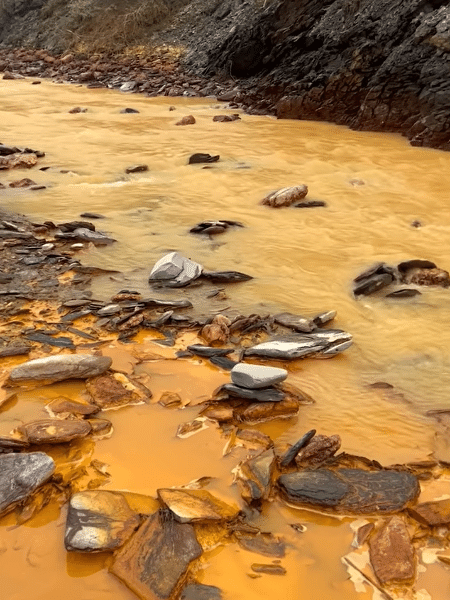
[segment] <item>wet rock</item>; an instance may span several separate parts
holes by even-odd
[[[236,477],[243,499],[250,504],[255,502],[258,503],[268,498],[271,491],[271,486],[275,465],[275,456],[273,450],[269,449],[255,457],[241,463],[236,469]]]
[[[242,119],[241,118],[238,114],[235,114],[231,115],[216,115],[212,118],[213,122],[231,122]]]
[[[32,349],[32,345],[18,342],[20,343],[12,343],[5,346],[0,346],[0,358],[12,356],[28,355]]]
[[[56,415],[67,413],[77,415],[90,415],[99,412],[99,407],[91,404],[72,400],[68,398],[61,397],[53,400],[46,405],[47,410]]]
[[[197,122],[196,121],[193,115],[187,115],[189,116],[184,116],[182,119],[175,123],[175,125],[180,126],[195,124]]]
[[[312,429],[306,433],[292,446],[284,453],[280,460],[280,467],[286,467],[291,464],[297,455],[300,450],[309,443],[316,433],[316,429]]]
[[[261,533],[254,535],[239,532],[236,535],[239,546],[246,550],[270,557],[281,558],[285,556],[286,545],[281,539],[269,533]]]
[[[154,266],[149,276],[149,282],[153,281],[164,282],[165,285],[169,285],[175,287],[186,285],[200,276],[202,272],[202,266],[199,264],[183,256],[176,252],[172,252],[161,258]]]
[[[204,221],[198,224],[189,230],[190,233],[200,234],[211,235],[222,233],[231,227],[244,227],[243,224],[235,221],[221,220],[217,220],[215,221]]]
[[[290,206],[296,202],[302,200],[308,194],[308,187],[303,184],[298,186],[283,188],[270,194],[261,201],[261,204],[275,208],[285,207]]]
[[[67,222],[59,224],[58,227],[62,232],[73,232],[76,230],[81,228],[90,230],[91,232],[96,230],[95,226],[91,223],[86,221],[70,221],[72,222]]]
[[[448,525],[450,522],[450,499],[427,502],[419,504],[413,507],[409,508],[409,514],[415,519],[421,523],[430,527],[434,527]]]
[[[23,188],[33,186],[37,184],[32,180],[28,178],[23,178],[23,179],[12,182],[9,185],[9,187],[14,188]]]
[[[355,533],[354,538],[352,542],[352,546],[356,548],[360,548],[368,539],[375,527],[374,523],[367,523],[359,527]]]
[[[182,406],[183,403],[181,398],[178,393],[174,392],[164,392],[159,399],[158,403],[167,408],[173,408]]]
[[[266,388],[274,384],[282,382],[287,378],[288,372],[284,369],[244,363],[238,363],[231,371],[231,381],[237,386],[254,389]]]
[[[75,347],[72,339],[64,336],[62,336],[55,338],[44,334],[40,332],[34,332],[29,334],[26,334],[26,338],[30,340],[53,346],[74,349]]]
[[[24,382],[37,381],[50,381],[54,382],[69,379],[84,379],[104,373],[112,365],[112,359],[106,356],[94,356],[82,354],[76,355],[57,355],[31,360],[20,365],[12,370],[9,376],[8,383],[13,384],[19,384]]]
[[[393,282],[396,278],[396,270],[384,263],[380,262],[367,269],[355,278],[353,291],[354,295],[369,295]]]
[[[283,325],[283,326],[300,332],[309,333],[316,329],[316,324],[313,319],[309,319],[301,316],[286,312],[274,315],[274,321],[279,324]]]
[[[181,523],[189,523],[207,520],[222,521],[231,520],[237,516],[240,508],[231,506],[215,497],[206,490],[176,489],[170,489],[161,489],[157,490],[158,497],[164,506],[170,509],[177,521]]]
[[[421,294],[420,290],[404,288],[402,289],[396,290],[386,295],[386,298],[408,298],[416,296]]]
[[[191,155],[189,159],[188,164],[192,164],[211,163],[219,161],[220,157],[219,155],[212,155],[205,153],[196,153],[192,155]]]
[[[5,157],[0,157],[0,169],[23,168],[32,168],[37,164],[38,158],[35,154],[21,154],[16,154]]]
[[[123,92],[133,92],[137,87],[137,82],[133,81],[129,81],[122,84],[119,89]]]
[[[371,564],[379,582],[383,585],[398,583],[408,583],[413,581],[415,577],[415,556],[414,549],[411,543],[407,528],[402,518],[398,516],[394,516],[377,531],[373,534],[369,540],[369,547]]]
[[[203,357],[225,356],[233,352],[235,350],[232,348],[217,348],[203,345],[199,344],[195,344],[187,346],[187,349],[193,353]]]
[[[15,147],[11,147],[4,144],[0,144],[0,156],[6,156],[21,152],[20,151],[19,148]]]
[[[200,584],[188,584],[183,590],[180,597],[180,600],[222,600],[222,593],[219,587]]]
[[[91,231],[89,228],[81,227],[76,229],[72,232],[63,232],[55,234],[55,238],[62,239],[66,239],[90,242],[96,245],[109,245],[117,241],[113,238],[108,237],[106,234],[99,231]]]
[[[140,111],[136,109],[127,107],[120,110],[120,114],[138,114]]]
[[[22,438],[18,438],[10,436],[0,436],[0,453],[17,452],[25,449],[29,447],[29,443]],[[1,407],[6,403],[2,402]]]
[[[317,465],[332,457],[341,448],[341,439],[339,435],[326,436],[324,435],[316,435],[299,451],[295,459],[295,461],[298,466],[311,465]]]
[[[325,356],[327,352],[331,355],[341,352],[351,346],[352,342],[352,336],[346,332],[334,333],[327,333],[332,330],[322,330],[328,332],[323,334],[316,333],[309,335],[287,336],[281,336],[249,348],[245,350],[245,356],[256,356],[264,358],[269,358],[286,360],[290,360],[318,355]]]
[[[258,423],[280,418],[287,418],[297,414],[301,403],[299,399],[289,395],[282,400],[273,402],[264,401],[264,402],[259,401],[248,405],[244,407],[239,407],[233,411],[233,418],[239,422],[254,423]]]
[[[82,107],[76,106],[78,107],[74,107],[67,112],[71,114],[85,113],[89,110],[88,109],[84,107]]]
[[[89,212],[85,212],[79,215],[83,218],[96,219],[101,219],[105,218],[104,215],[103,215],[96,213]]]
[[[96,312],[97,316],[103,317],[106,316],[111,316],[115,314],[117,314],[121,312],[122,308],[119,304],[110,304],[103,307]]]
[[[202,550],[196,538],[193,526],[188,524],[180,524],[168,515],[166,511],[160,511],[147,519],[127,544],[117,554],[110,571],[119,578],[135,593],[144,600],[169,600],[179,591],[185,580],[190,563],[202,555]]]
[[[266,450],[273,446],[273,442],[269,436],[257,430],[251,429],[238,429],[236,432],[235,441],[235,445],[241,445],[249,449],[262,450]]]
[[[256,573],[260,573],[276,575],[286,575],[286,569],[280,565],[276,564],[263,564],[255,563],[251,565],[252,572],[253,571]]]
[[[436,269],[437,265],[433,262],[427,260],[417,259],[413,259],[399,263],[397,267],[400,273],[405,273],[409,270],[414,269]]]
[[[110,408],[117,408],[131,404],[139,404],[147,401],[151,396],[151,392],[145,388],[145,390],[136,384],[125,375],[121,373],[115,373],[113,374],[107,374],[96,377],[86,382],[86,388],[92,398],[92,402],[97,406],[104,410]]]
[[[201,412],[201,415],[209,419],[215,420],[219,422],[225,422],[233,420],[233,407],[225,405],[213,405],[209,406]]]
[[[144,172],[148,171],[148,165],[142,164],[138,164],[126,168],[125,171],[127,174],[140,172]]]
[[[131,536],[140,523],[140,518],[135,512],[131,510],[123,494],[117,492],[98,490],[81,491],[71,497],[67,517],[64,543],[67,551],[86,552],[100,552],[117,549]]]
[[[38,488],[43,484],[50,479],[55,469],[55,464],[52,458],[46,454],[41,452],[32,452],[34,453],[19,454],[15,453],[11,454],[0,455],[0,516],[13,509],[16,505],[28,497]]]
[[[18,427],[17,431],[24,435],[27,440],[30,444],[56,444],[69,442],[73,440],[85,437],[91,432],[91,426],[87,421],[79,420],[67,420],[49,419],[29,423]]]
[[[87,421],[90,425],[92,434],[98,436],[104,437],[109,435],[113,429],[112,424],[109,420],[96,418],[94,419],[88,419]]]
[[[431,268],[422,269],[418,268],[418,269],[409,269],[402,278],[402,281],[407,284],[413,284],[427,286],[440,286],[445,288],[450,286],[450,276],[448,272],[442,269],[436,268],[431,269]]]
[[[295,208],[303,208],[322,207],[326,207],[327,203],[325,201],[317,200],[305,200],[307,201],[302,201],[297,203],[293,205]]]
[[[253,279],[253,277],[243,273],[235,271],[202,271],[202,278],[208,279],[214,283],[233,283],[247,281]]]
[[[219,393],[222,392],[226,392],[229,396],[249,400],[260,402],[281,402],[285,397],[285,393],[281,390],[271,386],[261,389],[255,388],[257,389],[246,388],[232,384],[224,384],[220,389]]]
[[[177,429],[176,436],[182,439],[189,437],[207,428],[208,426],[206,423],[206,417],[201,417],[197,418],[190,422],[186,422],[179,425]]]
[[[217,366],[222,369],[227,370],[231,370],[234,366],[238,364],[237,362],[222,356],[214,356],[209,359],[211,363]]]
[[[211,323],[204,326],[199,334],[209,343],[225,343],[228,341],[230,333],[229,328],[231,322],[229,318],[223,315],[219,314],[213,318]]]
[[[402,510],[418,496],[420,490],[417,478],[409,473],[404,472],[384,470],[372,472],[358,469],[339,469],[335,471],[323,468],[315,470],[305,470],[280,476],[278,480],[283,497],[290,503],[301,506],[311,506],[321,509],[331,509],[337,512],[346,512],[359,514],[383,512],[393,512]]]

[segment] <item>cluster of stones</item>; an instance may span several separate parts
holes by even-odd
[[[421,292],[415,287],[397,287],[406,285],[450,287],[450,277],[448,272],[437,267],[435,263],[431,261],[419,259],[411,259],[400,263],[395,267],[389,266],[382,262],[377,263],[357,276],[354,280],[353,292],[355,296],[370,295],[382,289],[395,284],[396,288],[385,296],[388,298],[405,298],[420,295]]]
[[[28,148],[20,148],[0,143],[0,170],[20,169],[29,169],[37,165],[38,159],[44,157],[46,153]],[[45,188],[45,186],[40,185],[28,178],[21,178],[23,179],[13,181],[9,183],[9,187],[14,188],[28,188],[34,191]],[[7,187],[0,182],[0,189]]]

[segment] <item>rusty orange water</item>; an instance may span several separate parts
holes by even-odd
[[[174,249],[214,270],[240,270],[254,276],[254,280],[226,288],[227,299],[216,301],[216,311],[231,305],[246,314],[288,311],[309,315],[332,308],[339,312],[334,325],[354,334],[354,347],[333,360],[306,360],[286,365],[290,381],[311,395],[317,402],[301,408],[298,417],[257,426],[279,443],[292,442],[311,427],[325,434],[340,434],[345,452],[361,454],[387,464],[430,459],[438,423],[425,411],[449,407],[448,392],[450,377],[448,312],[450,291],[424,287],[421,297],[391,301],[376,296],[355,301],[351,293],[351,280],[364,268],[381,259],[392,265],[409,258],[426,258],[449,270],[448,244],[450,179],[450,154],[411,147],[399,136],[356,132],[325,123],[278,121],[272,118],[242,115],[242,121],[213,123],[212,116],[229,111],[210,99],[152,98],[43,82],[38,87],[25,80],[0,82],[2,142],[44,150],[46,171],[0,172],[1,182],[27,176],[48,187],[44,191],[2,190],[2,206],[45,220],[75,220],[86,210],[106,216],[95,224],[119,241],[104,250],[87,246],[78,255],[83,263],[121,271],[96,280],[93,296],[107,299],[121,288],[133,288],[151,296],[147,281],[152,264],[166,252]],[[176,438],[177,426],[198,416],[198,404],[230,376],[201,360],[174,360],[174,353],[142,335],[138,345],[106,345],[102,351],[114,357],[116,368],[141,377],[154,393],[151,403],[104,413],[115,426],[112,436],[97,442],[92,457],[107,464],[111,479],[104,487],[153,495],[158,487],[181,485],[203,476],[213,477],[208,488],[231,500],[239,501],[230,470],[246,455],[242,447],[222,456],[227,440],[212,422],[190,438]],[[260,597],[314,600],[371,599],[373,591],[357,592],[340,558],[351,550],[351,519],[339,520],[274,504],[267,507],[260,519],[262,529],[285,535],[289,545],[285,576],[249,577],[251,563],[266,561],[231,544],[208,552],[199,578],[206,583],[221,586],[230,598],[252,600]],[[108,558],[67,555],[63,547],[64,514],[52,506],[20,528],[13,528],[11,515],[1,521],[0,561],[6,600],[59,597],[88,600],[130,600],[134,596],[104,569]],[[84,397],[84,385],[63,384],[21,392],[1,409],[0,434],[6,434],[26,420],[46,416],[45,403],[58,396]],[[273,189],[307,183],[310,198],[327,201],[327,208],[271,210],[258,204]],[[246,226],[210,240],[189,234],[187,230],[200,221],[215,218],[238,220]],[[418,582],[436,600],[448,595],[447,567],[432,564]],[[191,298],[199,314],[208,307],[203,289],[170,291],[168,298]],[[207,169],[186,164],[194,151],[221,155],[221,160]],[[166,410],[156,402],[164,391],[177,392],[186,408]],[[147,163],[150,171],[126,176],[124,168],[136,163]],[[194,114],[197,124],[180,128],[174,123],[186,114]],[[378,380],[393,384],[393,391],[367,387]],[[302,521],[308,526],[305,534],[296,533],[288,524]],[[3,359],[0,367],[7,372],[19,359]],[[86,114],[68,114],[73,106],[87,106]],[[139,109],[139,114],[119,114],[126,105]],[[178,343],[183,348],[190,338]]]

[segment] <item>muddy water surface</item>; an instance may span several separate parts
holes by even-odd
[[[373,458],[386,465],[431,458],[438,422],[425,414],[427,410],[450,408],[449,308],[450,291],[423,287],[421,296],[397,301],[374,296],[356,301],[351,295],[351,279],[376,260],[394,264],[409,258],[426,258],[449,270],[448,233],[450,222],[450,154],[412,147],[398,136],[356,132],[323,123],[285,121],[244,115],[239,122],[213,123],[212,116],[231,112],[209,99],[149,98],[43,82],[35,87],[26,81],[3,81],[0,90],[1,142],[43,150],[47,154],[40,164],[51,169],[20,173],[48,186],[45,191],[2,190],[2,205],[40,220],[76,220],[83,211],[101,213],[105,218],[94,223],[118,241],[108,248],[86,248],[79,253],[81,262],[119,271],[118,275],[95,280],[94,297],[106,299],[123,287],[151,295],[147,280],[152,264],[166,252],[175,249],[213,270],[239,270],[254,276],[254,280],[225,288],[228,299],[217,303],[217,310],[231,305],[246,314],[288,311],[308,315],[331,309],[337,310],[336,326],[354,334],[354,347],[332,360],[306,360],[287,365],[290,380],[312,396],[317,403],[302,408],[297,418],[258,426],[279,442],[292,442],[313,426],[320,433],[341,435],[343,450]],[[173,352],[140,338],[145,352],[163,356],[138,363],[130,345],[104,349],[148,380],[155,403],[107,412],[115,427],[112,437],[97,442],[93,456],[107,464],[111,479],[106,487],[153,495],[158,487],[181,485],[205,475],[216,478],[211,488],[231,500],[239,499],[230,471],[245,454],[242,448],[222,457],[226,441],[214,425],[183,441],[174,436],[178,425],[197,416],[194,406],[230,377],[199,360],[173,361]],[[339,558],[348,551],[352,535],[349,522],[274,505],[261,516],[263,529],[284,534],[292,548],[283,562],[288,575],[248,578],[250,563],[266,561],[232,545],[212,551],[200,576],[205,583],[221,586],[233,599],[292,598],[337,600],[372,597],[372,592],[356,592]],[[66,555],[62,543],[65,514],[50,507],[23,527],[11,528],[12,516],[3,520],[0,552],[8,600],[56,597],[87,600],[130,599],[134,596],[103,569],[108,559]],[[2,412],[1,434],[20,424],[29,409],[35,419],[45,402],[62,394],[76,398],[84,390],[62,385],[20,394],[13,407]],[[258,204],[273,189],[307,183],[310,199],[325,200],[327,208],[271,210]],[[246,226],[210,239],[187,233],[199,221],[216,218],[238,220]],[[187,406],[184,410],[164,409],[156,402],[163,391],[176,391]],[[220,154],[221,160],[207,168],[186,163],[193,152]],[[442,569],[435,576],[434,600],[445,596],[450,580]],[[169,292],[170,297],[190,297],[198,307],[204,299],[201,290]],[[150,171],[126,176],[125,168],[136,163],[147,163]],[[187,113],[196,116],[196,125],[181,127],[174,124]],[[288,526],[290,522],[306,522],[308,530],[301,535]],[[394,389],[372,389],[367,386],[380,380],[392,384]],[[9,182],[20,172],[1,172],[0,181]],[[68,114],[75,105],[89,108],[85,114]],[[119,114],[126,105],[138,109],[140,114]]]

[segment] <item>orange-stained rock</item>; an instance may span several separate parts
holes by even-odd
[[[410,515],[419,522],[429,526],[440,526],[450,524],[450,498],[438,501],[433,501],[419,504],[409,509]]]
[[[185,116],[175,124],[178,126],[180,126],[194,124],[196,123],[196,121],[193,115],[187,115],[189,116]]]
[[[56,414],[67,413],[81,415],[90,415],[99,412],[99,407],[88,403],[85,403],[63,397],[59,397],[54,399],[45,406],[51,413]]]
[[[130,404],[137,404],[147,401],[151,396],[149,390],[145,391],[139,386],[132,382],[128,377],[121,373],[115,373],[102,375],[91,379],[86,382],[86,387],[92,398],[93,403],[103,409],[112,408],[116,408]]]
[[[261,204],[276,208],[290,206],[294,203],[304,198],[308,192],[308,187],[303,184],[298,186],[283,188],[270,194],[261,201]]]
[[[370,559],[374,571],[378,579],[382,585],[397,583],[409,583],[413,581],[415,577],[415,557],[414,550],[404,520],[398,516],[394,516],[381,527],[381,529],[374,533],[369,540]]]
[[[174,515],[176,520],[182,523],[194,522],[208,520],[222,521],[234,519],[239,512],[239,508],[227,504],[214,496],[209,492],[205,490],[175,489],[166,488],[157,490],[158,496],[162,503],[169,508]]]
[[[91,426],[88,421],[76,420],[68,420],[48,419],[32,422],[18,427],[16,430],[23,434],[30,444],[54,444],[63,443],[87,436],[91,431]]]
[[[201,332],[201,336],[210,344],[215,342],[219,343],[223,343],[227,342],[230,334],[229,325],[230,327],[231,321],[225,316],[220,314],[215,316],[210,324],[204,326]]]
[[[109,570],[120,579],[142,600],[168,600],[177,596],[185,581],[190,563],[202,555],[202,549],[197,540],[193,526],[189,524],[181,524],[170,517],[170,511],[160,511],[148,518],[130,540],[119,551]]]

